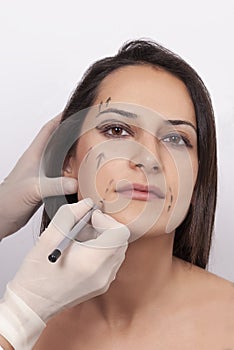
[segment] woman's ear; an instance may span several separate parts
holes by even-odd
[[[75,163],[76,165],[74,157],[72,155],[68,155],[65,160],[64,162],[63,169],[63,176],[76,178],[77,177],[77,173]]]

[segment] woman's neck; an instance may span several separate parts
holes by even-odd
[[[123,323],[130,324],[135,317],[149,306],[156,305],[161,305],[168,302],[169,295],[172,291],[174,272],[174,260],[172,255],[174,234],[164,235],[156,237],[143,237],[130,244],[126,253],[126,257],[117,274],[116,278],[112,283],[106,293],[95,298],[91,301],[96,310],[107,323],[114,326],[122,320]]]

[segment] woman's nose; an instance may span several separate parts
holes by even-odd
[[[138,141],[134,141],[136,142],[135,148],[134,146],[132,155],[129,160],[130,161],[130,165],[133,169],[135,167],[139,168],[143,168],[144,171],[148,172],[157,173],[162,171],[162,167],[160,158],[158,141],[156,137],[148,133]]]

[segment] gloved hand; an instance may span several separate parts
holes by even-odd
[[[65,250],[59,260],[55,263],[49,262],[48,256],[57,246],[74,225],[92,206],[92,200],[86,199],[77,203],[63,206],[59,209],[52,221],[33,248],[26,257],[20,269],[13,280],[8,284],[4,299],[0,306],[0,333],[18,350],[31,350],[49,318],[64,308],[73,306],[107,291],[124,259],[128,243],[129,231],[127,227],[108,216],[97,210],[92,213],[92,224],[99,234],[97,238],[82,243],[74,242]]]
[[[27,150],[23,154],[12,171],[0,185],[0,239],[16,231],[26,224],[27,222],[41,204],[42,198],[40,191],[40,186],[43,186],[43,196],[46,197],[65,194],[72,194],[77,192],[77,180],[68,177],[58,178],[41,178],[39,183],[39,167],[44,148],[53,132],[59,124],[62,115],[59,115],[48,122],[41,130]]]

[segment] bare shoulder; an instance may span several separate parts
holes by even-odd
[[[184,296],[186,295],[185,299],[191,311],[190,316],[195,320],[196,318],[196,327],[200,328],[204,334],[206,329],[206,334],[214,337],[215,344],[220,343],[223,347],[225,343],[227,348],[234,349],[234,283],[199,267],[187,263],[182,260],[178,259],[177,263],[179,267],[179,275],[184,284],[185,288]]]
[[[234,283],[215,274],[199,267],[188,263],[180,259],[175,258],[181,280],[186,282],[187,287],[190,291],[191,295],[200,297],[202,299],[206,300],[206,302],[212,301],[219,302],[223,304],[228,303],[229,307],[234,306]]]

